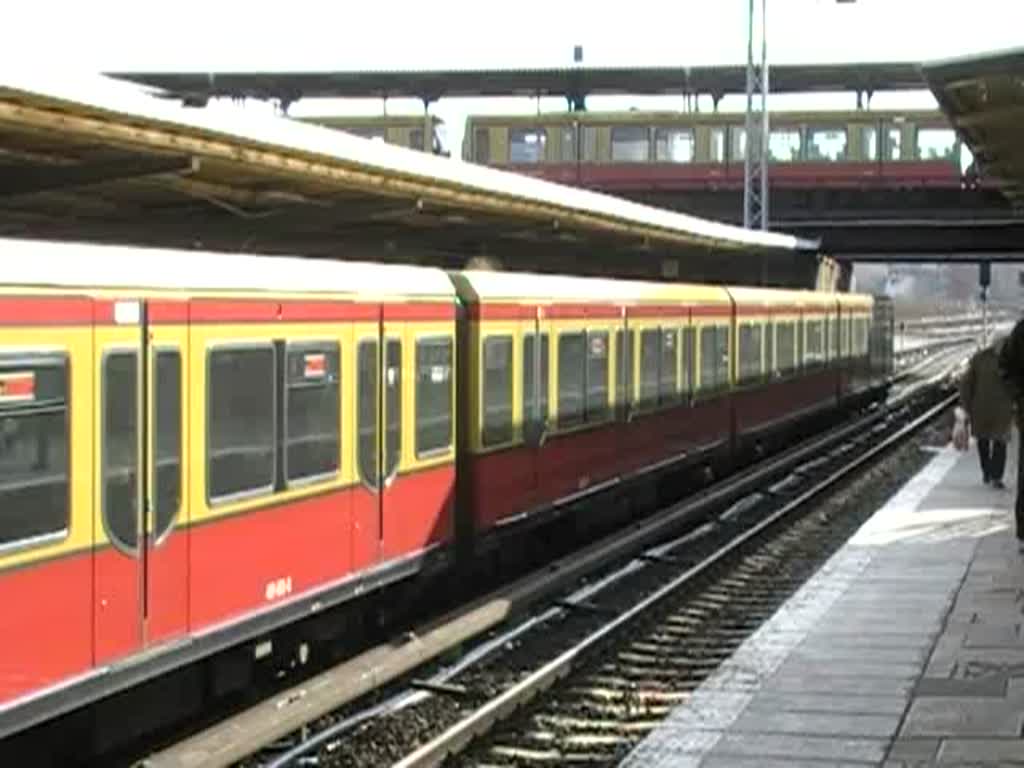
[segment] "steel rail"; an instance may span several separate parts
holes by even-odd
[[[879,443],[875,444],[754,526],[740,534],[707,558],[684,572],[622,614],[602,626],[577,644],[491,700],[433,740],[395,764],[392,768],[425,768],[438,765],[449,756],[461,750],[474,738],[482,735],[570,672],[578,661],[602,641],[652,609],[685,584],[723,560],[748,542],[848,477],[871,460],[918,430],[956,402],[957,395],[948,395],[924,413]]]

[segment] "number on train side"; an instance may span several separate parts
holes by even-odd
[[[267,601],[273,601],[284,597],[288,595],[292,592],[292,578],[289,576],[270,581],[266,584],[265,595]]]

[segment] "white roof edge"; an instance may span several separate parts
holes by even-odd
[[[99,75],[83,75],[73,72],[9,71],[0,73],[0,92],[8,90],[55,100],[132,119],[160,122],[171,128],[199,130],[289,150],[311,153],[376,169],[459,185],[480,191],[508,195],[525,201],[565,208],[574,213],[603,215],[627,224],[646,226],[715,241],[724,247],[790,250],[816,250],[816,243],[786,234],[756,231],[628,201],[616,197],[408,149],[365,139],[320,126],[277,117],[242,113],[193,111],[147,94],[139,86]]]
[[[0,285],[65,288],[161,289],[193,291],[272,291],[286,293],[355,294],[362,293],[379,296],[414,296],[454,298],[454,288],[446,272],[437,268],[290,256],[249,255],[221,252],[180,250],[149,247],[0,238],[0,262],[4,265],[0,279]]]

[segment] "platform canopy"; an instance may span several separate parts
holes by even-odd
[[[212,97],[276,99],[285,104],[304,98],[360,97],[413,97],[429,102],[445,97],[540,96],[564,96],[574,108],[582,108],[587,96],[618,94],[647,95],[709,95],[717,100],[728,94],[746,93],[746,66],[727,66],[663,67],[582,67],[433,70],[266,72],[115,72],[112,76],[160,88],[166,96],[203,106]],[[843,64],[772,64],[771,85],[772,92],[866,92],[922,89],[926,87],[916,64],[909,62],[866,62]]]
[[[926,79],[941,107],[972,152],[984,174],[1000,181],[1004,193],[1016,207],[1024,209],[1024,142],[1021,135],[1024,122],[1024,48],[1014,50],[984,54],[925,64],[923,69]]]
[[[146,94],[133,85],[101,77],[27,77],[0,81],[0,235],[140,243],[166,246],[422,262],[460,264],[465,256],[492,256],[505,265],[557,271],[575,268],[581,259],[598,271],[613,261],[619,269],[647,275],[650,264],[671,257],[678,275],[686,273],[688,260],[698,259],[738,278],[762,256],[816,259],[817,243],[782,234],[752,231],[613,197],[394,146],[250,110],[196,111]]]

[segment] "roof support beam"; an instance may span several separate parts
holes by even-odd
[[[194,169],[193,158],[180,156],[158,157],[130,157],[71,165],[36,166],[29,169],[17,166],[0,167],[0,197],[11,197],[92,185],[108,182],[171,173],[187,173]]]

